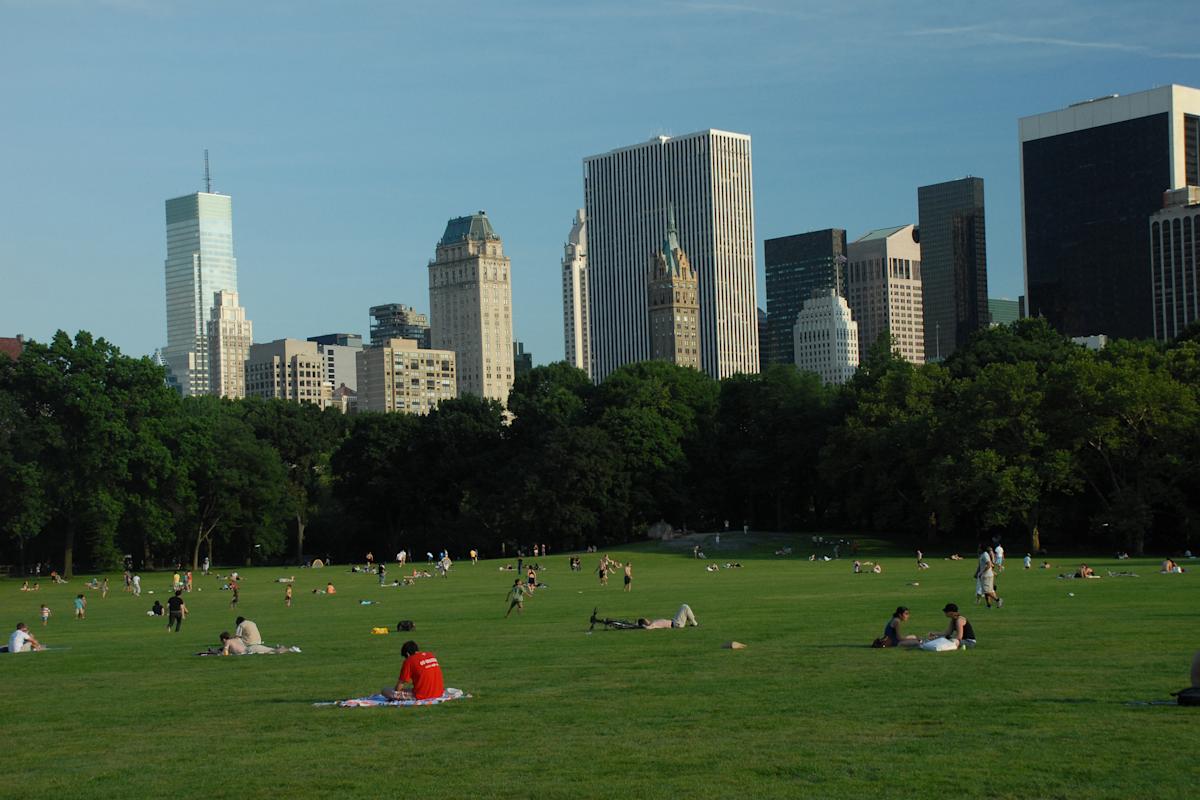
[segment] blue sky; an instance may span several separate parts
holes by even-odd
[[[513,263],[515,333],[540,364],[562,358],[560,259],[574,209],[582,205],[582,157],[651,138],[714,127],[752,135],[761,305],[762,239],[826,227],[845,227],[851,239],[872,228],[916,222],[916,186],[971,175],[985,178],[990,295],[1015,297],[1022,292],[1016,119],[1088,98],[1178,82],[1200,87],[1200,3],[1166,1],[1149,8],[1124,2],[898,4],[879,2],[542,2],[175,2],[171,0],[0,0],[0,334],[46,339],[57,329],[93,331],[137,356],[165,344],[163,200],[202,189],[202,150],[210,149],[215,189],[232,195],[240,290],[258,341],[333,332],[367,332],[369,305],[399,301],[428,310],[427,263],[449,217],[486,209]]]

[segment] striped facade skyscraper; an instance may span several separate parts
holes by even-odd
[[[699,283],[700,368],[714,378],[759,371],[751,138],[743,134],[709,130],[676,137],[662,137],[584,159],[585,211],[588,228],[588,287],[591,342],[595,380],[601,381],[621,365],[650,359],[651,352],[647,313],[648,282],[647,259],[657,250],[667,226],[668,205],[674,205],[682,250],[688,254]]]
[[[592,375],[591,350],[589,335],[589,308],[587,290],[587,227],[584,209],[578,209],[564,251],[562,263],[563,305],[564,315],[564,359],[570,364]]]

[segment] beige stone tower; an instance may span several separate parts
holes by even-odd
[[[668,228],[661,249],[651,255],[648,289],[649,326],[651,359],[669,361],[679,365],[700,369],[699,315],[698,280],[687,256],[680,246],[673,205],[668,207]]]
[[[253,336],[252,322],[246,318],[245,310],[238,305],[238,292],[223,290],[214,293],[214,301],[207,324],[207,335],[209,351],[209,394],[236,399],[246,396],[245,371]]]
[[[436,249],[436,257],[429,265],[431,347],[435,349],[454,351],[456,355],[458,395],[469,393],[506,403],[514,373],[510,260],[504,256],[502,242],[495,233],[485,213],[481,211],[473,215],[451,219]]]

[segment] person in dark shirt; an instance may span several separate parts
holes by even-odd
[[[176,590],[173,596],[167,600],[168,616],[167,630],[170,631],[173,623],[176,633],[180,630],[182,619],[187,615],[187,608],[181,596],[183,590]]]
[[[958,648],[975,646],[976,640],[974,632],[970,622],[960,614],[957,604],[949,603],[943,608],[943,612],[950,621],[947,630],[941,634],[934,632],[929,633],[931,639],[940,637],[957,642]]]
[[[160,601],[156,599],[151,609],[151,614],[155,616],[163,616],[164,612],[164,608]]]
[[[911,617],[908,607],[900,606],[896,610],[893,616],[885,627],[882,637],[886,642],[886,647],[916,647],[923,643],[921,639],[913,635],[903,635],[901,631],[902,625]]]

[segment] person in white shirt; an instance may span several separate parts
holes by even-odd
[[[995,548],[995,566],[1000,569],[1003,569],[1005,557],[1003,545],[998,543]]]
[[[1003,602],[996,594],[994,585],[995,573],[992,554],[980,544],[979,566],[976,574],[977,580],[977,595],[982,595],[988,608],[992,608],[992,601],[996,602],[997,607],[1003,607]]]
[[[235,637],[239,638],[247,646],[263,644],[263,640],[256,623],[240,616],[236,620],[236,624]]]
[[[1032,562],[1031,555],[1027,553],[1024,559],[1024,569],[1031,569]]]
[[[43,647],[33,635],[29,631],[28,626],[21,621],[10,636],[8,644],[8,653],[14,653],[27,652],[44,649]]]
[[[141,592],[141,580],[140,575],[135,574],[132,579],[132,585],[133,595],[136,597],[140,596]]]

